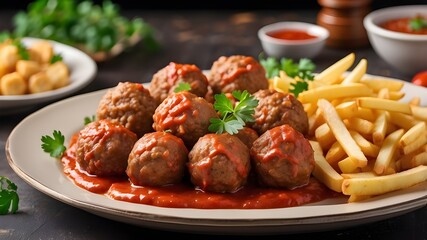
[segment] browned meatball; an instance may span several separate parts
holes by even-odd
[[[253,129],[248,127],[242,127],[244,128],[240,129],[236,135],[249,149],[251,148],[253,143],[259,136],[257,132]]]
[[[107,91],[100,101],[97,111],[97,119],[107,119],[121,124],[130,130],[136,133],[139,138],[145,133],[153,131],[152,126],[153,123],[152,116],[157,105],[147,89],[140,83],[120,82],[117,86]]]
[[[271,129],[262,134],[254,143],[250,151],[256,176],[261,185],[272,187],[293,189],[305,185],[309,182],[311,174],[314,168],[314,152],[309,142],[304,136],[289,125],[285,124]]]
[[[126,170],[128,157],[137,138],[136,134],[131,131],[120,124],[112,122],[108,120],[99,120],[87,124],[84,128],[79,131],[76,144],[76,160],[82,170],[86,171],[87,173],[99,176],[113,176],[124,175]]]
[[[208,128],[210,124],[209,118],[214,118],[218,116],[212,104],[206,101],[205,99],[187,91],[181,91],[183,92],[173,93],[170,95],[157,107],[153,116],[154,121],[153,128],[157,131],[170,131],[170,132],[183,140],[188,149],[192,147],[200,137],[209,132]]]
[[[188,168],[191,178],[193,184],[202,190],[212,192],[229,193],[236,192],[247,183],[248,176],[251,168],[249,150],[244,143],[239,140],[235,135],[223,134],[215,134],[211,133],[201,137],[191,150],[189,154],[189,159]]]
[[[186,165],[188,157],[188,150],[181,139],[167,132],[154,132],[146,134],[137,141],[129,155],[127,168],[126,172],[133,184],[143,186],[161,186],[180,182],[183,177],[186,170]]]
[[[265,70],[262,65],[251,56],[233,55],[227,57],[223,56],[216,60],[213,64],[210,70],[210,74],[208,78],[209,84],[212,88],[214,94],[231,92],[235,90],[246,90],[251,94],[261,89],[268,89],[268,81]]]
[[[274,127],[279,126],[284,124],[288,124],[300,132],[305,135],[308,133],[308,117],[301,102],[300,102],[291,94],[284,93],[271,89],[267,89],[263,90],[260,90],[252,95],[259,100],[258,105],[255,109],[254,118],[255,122],[248,124],[259,133],[259,135]]]
[[[170,93],[174,92],[175,88],[181,83],[185,82],[190,84],[191,89],[189,91],[200,97],[205,97],[208,92],[208,82],[207,78],[204,74],[196,65],[192,64],[179,64],[174,62],[170,62],[167,66],[161,69],[153,75],[153,77],[150,83],[150,92],[159,105]]]

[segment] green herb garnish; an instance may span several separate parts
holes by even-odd
[[[243,92],[239,91],[233,91],[232,95],[237,101],[233,107],[232,101],[223,93],[214,95],[215,100],[214,107],[219,113],[221,117],[217,118],[211,118],[210,121],[209,131],[219,134],[226,132],[230,134],[235,134],[244,127],[246,122],[253,122],[254,120],[253,115],[255,111],[255,108],[258,104],[258,100],[253,96],[245,90]]]
[[[410,20],[409,25],[410,29],[415,31],[419,31],[423,29],[423,28],[427,28],[427,20],[424,18],[420,16],[418,16]]]
[[[18,49],[18,53],[21,59],[24,60],[29,60],[30,58],[30,57],[29,53],[27,49],[21,41],[20,39],[14,39],[12,43],[12,45],[15,45]]]
[[[53,137],[49,136],[50,135],[45,135],[41,137],[42,144],[41,146],[44,151],[45,152],[49,153],[51,157],[57,158],[61,157],[64,152],[66,149],[64,142],[65,139],[61,132],[57,130],[53,130]]]
[[[6,177],[2,176],[0,176],[0,215],[5,215],[9,213],[16,213],[18,209],[19,199],[19,197],[17,191],[17,187],[11,180]]]
[[[140,18],[128,19],[121,15],[119,6],[113,3],[109,0],[105,0],[99,5],[92,1],[86,0],[81,1],[73,0],[35,0],[29,4],[26,11],[20,11],[13,17],[14,29],[11,35],[15,38],[26,37],[28,36],[54,40],[67,44],[79,47],[91,53],[104,52],[108,52],[117,44],[122,42],[125,48],[142,38],[148,50],[156,50],[158,45],[154,38],[153,28]]]
[[[266,78],[272,78],[280,75],[280,71],[284,71],[289,77],[293,78],[297,81],[291,84],[290,92],[294,94],[297,98],[300,92],[302,92],[308,89],[308,81],[312,81],[314,78],[313,70],[314,71],[316,67],[314,63],[309,59],[305,58],[301,58],[297,64],[292,59],[286,58],[277,59],[272,57],[264,58],[260,54],[260,63],[266,71]]]
[[[84,119],[84,125],[86,125],[90,123],[95,121],[96,120],[96,116],[94,115],[93,115],[89,117],[87,115]]]
[[[185,82],[180,82],[182,83],[179,83],[177,87],[174,90],[175,93],[183,91],[190,91],[191,89],[191,85],[189,83]]]
[[[63,61],[63,59],[62,55],[58,54],[54,54],[51,59],[50,62],[52,64],[56,62]]]

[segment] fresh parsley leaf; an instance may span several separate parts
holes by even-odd
[[[233,91],[232,94],[237,101],[233,107],[232,101],[223,93],[214,95],[215,100],[214,107],[219,113],[220,117],[218,118],[211,118],[210,121],[209,131],[219,134],[226,132],[230,134],[237,134],[239,130],[243,128],[247,122],[253,122],[254,120],[253,116],[255,109],[258,104],[258,100],[253,96],[245,90],[243,91]]]
[[[18,53],[21,59],[25,60],[29,60],[30,58],[30,57],[29,53],[27,49],[24,45],[20,40],[21,39],[16,39],[11,43],[14,45],[18,48]]]
[[[63,61],[63,58],[61,54],[54,54],[51,59],[50,62],[52,64],[59,61]]]
[[[409,25],[410,29],[415,30],[413,31],[418,31],[424,29],[422,28],[427,28],[427,19],[423,19],[425,18],[418,16],[410,20]]]
[[[306,58],[301,58],[297,63],[293,60],[288,58],[281,58],[280,60],[272,57],[264,58],[264,55],[259,55],[260,63],[266,71],[266,78],[272,78],[280,75],[280,71],[285,71],[286,75],[296,80],[296,82],[291,84],[290,92],[294,94],[297,98],[300,92],[302,92],[308,89],[308,81],[313,81],[314,77],[313,71],[314,73],[316,66],[310,59]]]
[[[185,82],[180,82],[182,83],[179,83],[177,87],[174,90],[175,93],[183,91],[190,91],[191,89],[191,85],[189,83]]]
[[[89,117],[87,115],[84,119],[84,125],[86,125],[90,123],[95,121],[96,120],[96,116],[94,115],[93,115]]]
[[[17,186],[11,180],[6,177],[2,176],[0,176],[0,215],[5,215],[9,213],[16,213],[18,209],[19,201],[19,196],[17,192]]]
[[[50,135],[45,135],[41,137],[42,144],[41,146],[44,151],[45,152],[49,153],[51,157],[57,158],[61,157],[64,152],[66,149],[64,142],[65,138],[60,131],[54,129],[53,133],[53,137],[49,136]]]

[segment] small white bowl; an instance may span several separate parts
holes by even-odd
[[[320,53],[324,46],[327,38],[329,37],[329,32],[326,28],[310,23],[286,21],[288,22],[279,22],[267,25],[258,30],[258,36],[264,51],[269,56],[279,58],[285,57],[286,58],[296,59],[305,58],[314,58]],[[269,35],[270,33],[282,30],[297,30],[304,31],[311,35],[315,36],[315,38],[304,40],[287,40],[273,37]]]
[[[412,75],[422,70],[427,70],[427,35],[413,34],[391,31],[381,27],[380,24],[388,20],[409,17],[414,17],[418,14],[422,14],[423,16],[427,16],[427,5],[406,5],[404,6],[390,7],[376,10],[365,16],[363,23],[368,35],[369,40],[373,48],[382,59],[396,69],[406,74]]]

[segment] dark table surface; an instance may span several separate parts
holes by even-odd
[[[315,23],[317,12],[313,10],[304,11],[149,11],[127,10],[124,14],[129,17],[140,16],[155,28],[158,39],[162,46],[161,52],[148,53],[142,46],[138,46],[107,62],[98,63],[98,72],[93,82],[78,94],[114,86],[121,81],[149,82],[153,74],[171,61],[196,64],[202,69],[209,69],[214,61],[221,56],[239,54],[257,57],[262,50],[257,35],[257,30],[262,26],[269,23],[286,20],[311,22]],[[19,211],[15,214],[0,216],[0,239],[117,239],[144,238],[148,236],[185,238],[194,237],[213,239],[220,237],[239,238],[259,238],[260,236],[224,236],[219,232],[215,235],[152,229],[119,222],[95,215],[52,198],[30,186],[17,175],[8,164],[5,151],[5,145],[10,132],[27,115],[41,106],[34,109],[14,115],[0,116],[0,176],[6,176],[16,183],[20,197]],[[327,231],[266,236],[270,238],[291,239],[427,239],[427,206],[422,208],[384,220],[363,225],[358,225]],[[368,61],[368,73],[403,79],[409,81],[411,76],[401,74],[379,58],[370,46],[354,49],[336,49],[327,47],[314,60],[319,72],[351,52],[356,53],[356,61],[365,57]],[[0,30],[12,28],[11,19],[15,12],[0,9]]]

